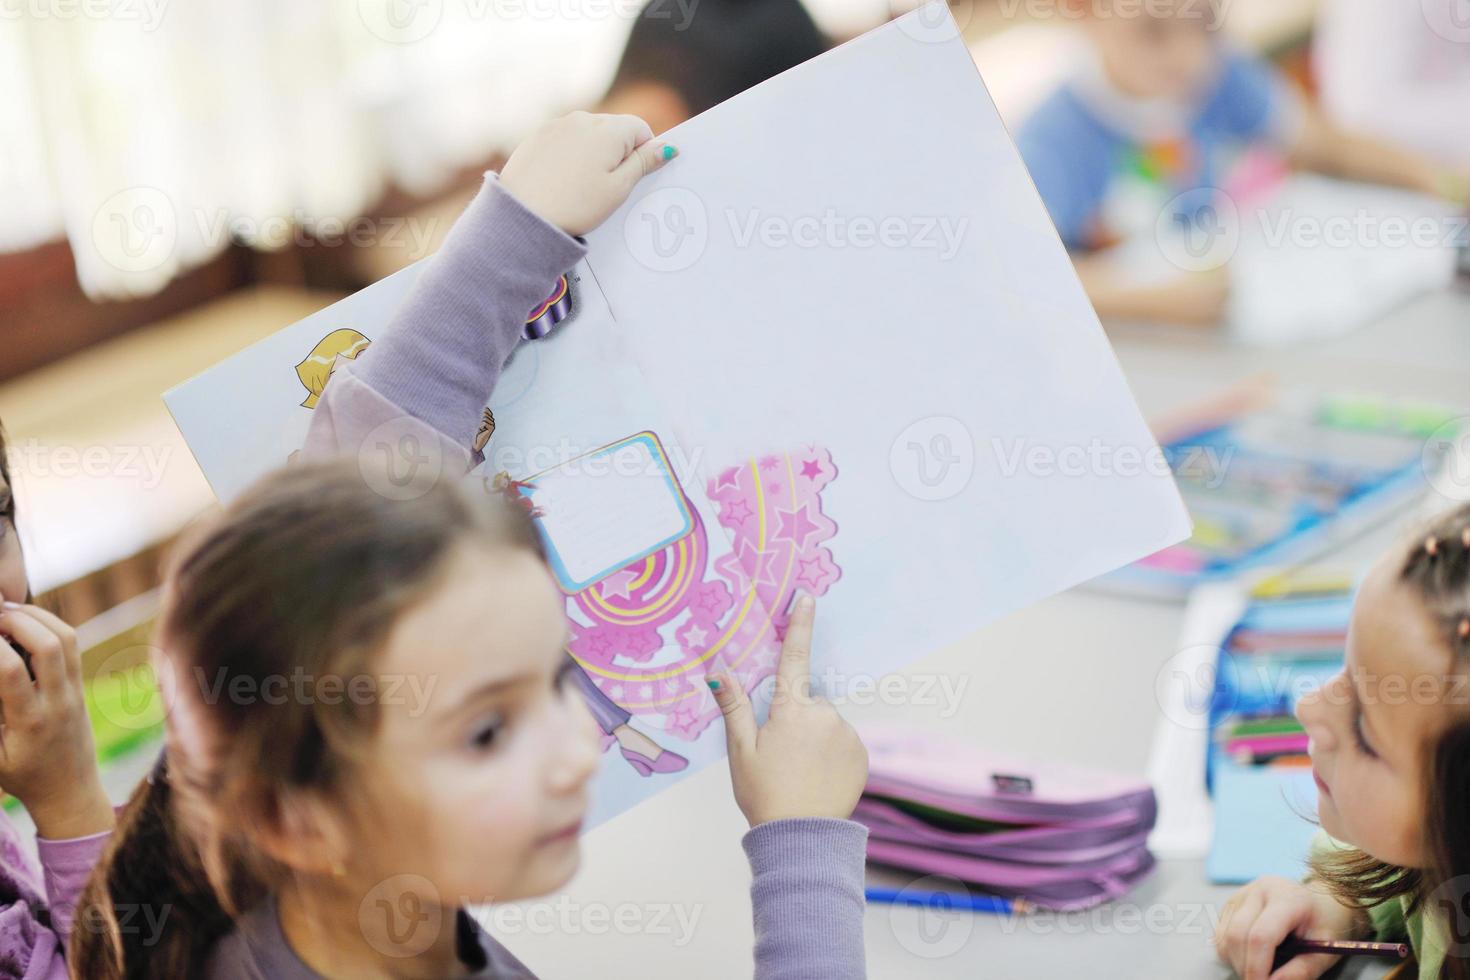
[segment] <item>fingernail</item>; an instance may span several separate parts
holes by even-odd
[[[814,608],[814,598],[809,594],[804,593],[798,598],[797,607],[804,611],[809,611]]]
[[[718,692],[721,686],[720,681],[718,678],[711,676],[706,678],[706,682],[709,688],[713,692]]]
[[[23,604],[7,600],[0,604],[4,608],[9,610],[20,609]]]
[[[662,156],[665,161],[670,160],[678,154],[678,149],[671,144],[665,144],[662,149]]]

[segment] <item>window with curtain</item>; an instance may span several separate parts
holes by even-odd
[[[460,170],[510,148],[528,129],[552,114],[594,104],[604,92],[642,0],[45,0],[0,0],[0,251],[17,251],[64,237],[72,248],[82,289],[93,299],[147,297],[236,241],[264,249],[283,246],[298,229],[351,221],[392,185],[414,194],[433,193]],[[808,5],[829,32],[872,26],[889,14],[889,0],[819,0]],[[671,17],[697,15],[697,0],[654,0],[668,5]]]
[[[64,237],[72,247],[82,288],[94,299],[136,297],[157,292],[178,274],[213,257],[235,239],[263,249],[284,245],[295,227],[353,219],[391,184],[414,193],[433,192],[459,169],[488,158],[548,115],[596,102],[610,77],[637,6],[605,3],[605,16],[547,16],[566,0],[188,0],[0,0],[0,235],[0,251],[16,251]]]

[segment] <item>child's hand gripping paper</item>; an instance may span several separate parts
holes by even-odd
[[[537,129],[517,147],[499,174],[502,186],[543,219],[578,237],[597,227],[625,201],[638,181],[677,155],[674,147],[655,140],[647,123],[635,116],[590,114],[578,110]]]

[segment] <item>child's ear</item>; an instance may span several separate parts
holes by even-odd
[[[338,873],[349,853],[347,830],[340,812],[314,793],[293,793],[263,805],[255,821],[253,837],[260,850],[279,863],[301,873],[326,876]]]

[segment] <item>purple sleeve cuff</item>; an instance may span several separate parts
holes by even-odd
[[[69,940],[73,927],[77,907],[83,888],[112,836],[111,830],[83,837],[63,840],[53,840],[37,837],[37,847],[53,925],[63,949]]]
[[[497,175],[488,173],[481,191],[452,228],[440,250],[432,258],[382,337],[376,338],[368,353],[341,367],[409,415],[424,422],[459,445],[469,448],[480,425],[481,414],[504,364],[519,343],[528,314],[551,294],[558,277],[572,268],[586,252],[586,245],[536,215],[500,185]]]
[[[864,882],[867,828],[853,821],[828,818],[791,818],[764,823],[750,830],[741,841],[752,868],[752,900],[756,941],[756,980],[820,976],[827,980],[860,980],[866,975],[863,940]]]

